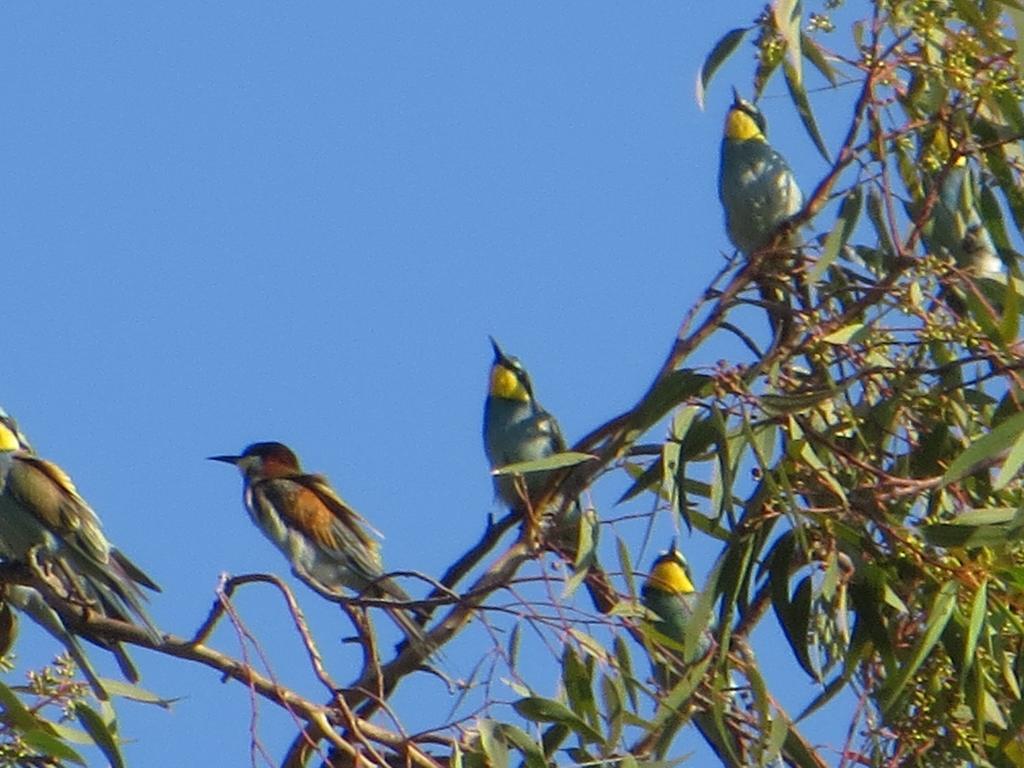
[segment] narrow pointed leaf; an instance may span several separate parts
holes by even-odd
[[[492,470],[491,474],[495,476],[526,474],[557,469],[574,466],[596,458],[591,454],[579,452],[567,451],[550,455],[542,459],[514,463]]]
[[[660,703],[656,714],[651,724],[652,731],[657,730],[678,713],[684,710],[693,693],[702,681],[712,657],[709,653],[709,655],[689,669],[683,677],[671,690]]]
[[[79,701],[74,708],[74,712],[79,722],[95,741],[96,745],[103,753],[113,768],[124,768],[124,761],[119,749],[116,738],[108,726],[97,712]]]
[[[19,734],[21,740],[35,751],[48,757],[57,758],[61,763],[69,762],[84,766],[87,764],[80,754],[63,742],[60,738],[49,732],[39,729],[35,729]]]
[[[628,474],[634,478],[634,482],[619,498],[614,504],[619,505],[656,486],[660,487],[662,476],[662,462],[654,461],[645,470],[635,464],[626,464],[625,468]]]
[[[863,199],[862,188],[858,186],[845,196],[839,210],[836,223],[826,239],[821,256],[808,273],[808,283],[816,284],[829,266],[836,261],[840,252],[847,242],[858,222],[862,208]]]
[[[962,478],[983,462],[995,459],[1001,452],[1011,448],[1024,432],[1024,413],[1020,413],[1006,419],[987,434],[971,443],[950,465],[942,480],[943,484],[949,484]]]
[[[961,676],[963,677],[972,666],[979,639],[987,614],[987,583],[983,582],[977,590],[972,603],[967,635],[964,650],[964,657],[961,663]]]
[[[718,40],[705,60],[701,68],[696,88],[696,97],[699,108],[703,110],[705,103],[705,97],[708,85],[712,77],[720,66],[734,51],[750,28],[744,27],[731,30]]]
[[[824,140],[817,125],[805,88],[794,73],[793,68],[787,65],[784,68],[785,79],[792,100],[800,118],[813,143],[826,162],[831,163],[831,157]]]
[[[637,595],[633,565],[628,546],[621,537],[616,537],[616,541],[617,553],[620,569],[626,581],[628,594],[635,599]]]
[[[179,699],[170,699],[162,697],[139,686],[115,679],[105,678],[99,678],[105,689],[110,694],[136,702],[155,705],[168,710]]]
[[[823,77],[825,77],[833,87],[838,86],[838,80],[834,70],[827,60],[823,51],[819,45],[809,36],[801,32],[800,37],[801,53],[810,61]]]
[[[10,688],[0,682],[0,708],[3,712],[6,719],[12,722],[17,729],[24,732],[40,729],[42,721],[25,707],[17,696]]]
[[[500,727],[500,731],[505,740],[517,748],[522,753],[526,768],[546,768],[547,763],[540,745],[523,730],[511,724],[503,723]]]
[[[481,719],[477,725],[481,748],[487,758],[489,768],[509,768],[509,756],[507,746],[499,731],[499,724],[489,719]]]
[[[1017,438],[1002,465],[993,486],[993,490],[997,491],[1002,489],[1014,479],[1024,462],[1024,429]]]
[[[562,665],[562,681],[570,708],[577,714],[584,716],[591,725],[595,724],[598,718],[596,704],[592,688],[592,681],[590,671],[576,653],[571,645],[567,644],[563,648]]]
[[[937,593],[928,612],[928,618],[924,631],[918,640],[910,657],[902,661],[891,678],[886,683],[882,703],[882,711],[888,711],[898,699],[905,687],[921,666],[937,643],[956,606],[957,583],[953,580],[945,583]]]
[[[535,722],[547,722],[563,724],[575,732],[585,741],[599,743],[603,741],[602,736],[570,709],[557,701],[540,697],[526,697],[514,703],[513,707],[517,713],[526,719]]]
[[[801,16],[800,0],[775,0],[772,10],[776,28],[781,36],[785,43],[785,66],[787,70],[787,79],[792,78],[794,83],[798,87],[803,87],[801,42],[800,26]]]

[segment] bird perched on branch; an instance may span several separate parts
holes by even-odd
[[[712,636],[706,628],[698,636],[693,659],[684,658],[684,644],[688,627],[692,623],[699,595],[695,591],[687,562],[673,542],[669,549],[657,557],[641,590],[641,602],[657,618],[649,624],[650,651],[656,680],[663,691],[671,690],[682,678],[688,666],[705,657],[712,648]],[[724,728],[719,726],[710,710],[698,708],[689,713],[693,722],[724,765],[737,768],[745,764],[740,761],[740,749]]]
[[[641,590],[642,605],[658,617],[651,625],[651,629],[658,635],[680,646],[683,642],[687,628],[691,622],[699,595],[695,591],[687,562],[673,542],[669,549],[657,557]],[[711,635],[705,630],[698,639],[695,658],[702,658],[711,647]]]
[[[489,386],[484,408],[483,437],[486,456],[492,470],[517,463],[539,460],[566,450],[565,442],[556,419],[537,402],[529,375],[519,360],[504,353],[496,342],[491,338],[494,355],[489,377]],[[496,495],[513,510],[522,513],[534,509],[551,476],[551,470],[527,473],[519,478],[512,475],[497,475],[493,477]]]
[[[966,157],[960,155],[946,171],[928,221],[922,229],[922,236],[928,248],[934,252],[953,259],[959,268],[965,270],[975,277],[999,279],[1004,275],[1004,267],[990,233],[981,218],[978,203],[978,181],[968,164]]]
[[[412,599],[393,579],[384,576],[379,543],[367,532],[368,522],[338,495],[324,476],[304,473],[295,452],[280,442],[260,442],[249,445],[240,455],[211,456],[211,460],[235,465],[242,474],[244,485],[244,504],[253,522],[287,558],[295,575],[314,590],[331,599],[342,596],[345,588],[363,596],[411,603]],[[386,611],[412,643],[422,647],[424,634],[421,626],[410,617],[408,609],[388,606]]]
[[[799,211],[803,203],[802,194],[788,163],[767,141],[765,118],[756,106],[740,97],[734,88],[734,100],[727,114],[721,148],[719,179],[719,196],[724,209],[728,235],[733,244],[747,256],[769,243],[781,224]]]
[[[14,420],[0,408],[0,556],[9,563],[41,567],[53,591],[87,615],[92,609],[107,617],[128,622],[139,619],[154,643],[160,643],[162,635],[145,612],[140,585],[159,592],[159,587],[117,549],[113,549],[101,530],[98,516],[77,491],[69,476],[58,465],[37,456]],[[27,585],[7,585],[6,599],[65,645],[99,695],[102,689],[84,656],[58,612],[47,604],[40,593]],[[127,679],[137,682],[138,673],[119,644],[85,633],[81,636],[113,653]]]

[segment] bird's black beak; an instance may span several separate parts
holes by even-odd
[[[506,361],[508,359],[492,336],[488,336],[494,352],[494,363],[498,363]]]
[[[677,553],[677,546],[676,539],[677,538],[673,537],[670,542],[670,546],[667,552],[668,555],[673,556]]]
[[[211,456],[206,458],[210,460],[236,465],[242,457],[241,456],[227,455],[219,455],[215,456]]]
[[[738,107],[742,106],[743,101],[737,89],[736,89],[734,85],[732,89],[734,98],[733,107]]]

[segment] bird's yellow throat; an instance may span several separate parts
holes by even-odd
[[[496,364],[492,367],[490,379],[490,394],[495,397],[525,402],[529,400],[529,394],[520,379],[514,371],[501,364]]]
[[[4,424],[0,423],[0,451],[11,451],[19,449],[19,442],[16,435],[8,428]]]
[[[734,107],[728,111],[725,126],[725,136],[729,139],[739,141],[753,140],[762,142],[766,141],[765,137],[757,123],[748,113],[741,109]]]
[[[649,582],[652,587],[675,594],[689,594],[696,591],[684,568],[673,559],[667,557],[656,562],[649,576]]]

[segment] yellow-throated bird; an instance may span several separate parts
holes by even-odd
[[[922,236],[929,250],[954,260],[957,266],[975,277],[998,279],[1004,276],[1004,267],[990,233],[981,220],[978,202],[978,181],[968,165],[966,157],[960,155],[946,172],[931,212],[931,216],[922,229]]]
[[[159,592],[159,587],[121,552],[113,547],[103,534],[97,515],[81,496],[68,474],[55,464],[36,455],[24,435],[10,417],[5,414],[0,420],[0,552],[9,561],[25,563],[34,557],[50,569],[69,601],[83,601],[103,614],[127,623],[138,617],[153,642],[160,643],[162,636],[142,606],[144,599],[139,585]]]
[[[379,544],[366,530],[367,522],[339,496],[324,476],[304,472],[295,453],[280,442],[260,442],[249,445],[240,455],[211,456],[211,460],[234,464],[242,474],[244,485],[244,505],[254,523],[287,558],[295,575],[314,590],[329,598],[341,597],[345,588],[363,596],[411,602],[412,598],[393,580],[384,576]],[[387,612],[412,643],[423,649],[424,634],[421,626],[409,616],[408,609],[388,606]]]
[[[694,659],[684,659],[682,647],[687,630],[692,620],[699,595],[694,588],[688,564],[673,542],[670,548],[656,558],[642,588],[641,597],[643,605],[658,618],[650,623],[652,645],[652,665],[659,687],[667,692],[681,679],[687,668],[687,662],[696,662],[710,652],[713,638],[708,630],[703,630],[697,639]],[[732,768],[740,768],[739,747],[716,722],[710,711],[698,709],[690,713],[692,721],[723,764]]]
[[[486,456],[492,470],[516,463],[539,460],[567,449],[557,421],[536,400],[529,375],[519,360],[504,353],[496,342],[491,338],[494,355],[489,377],[489,385],[483,415],[483,439]],[[512,475],[499,475],[494,477],[495,490],[500,499],[513,510],[522,513],[534,507],[540,493],[544,491],[550,477],[550,470],[525,474],[520,482]],[[527,498],[523,499],[522,485],[524,484]]]
[[[724,209],[728,235],[734,246],[747,255],[769,243],[780,225],[799,211],[803,202],[802,194],[787,161],[768,142],[766,136],[766,122],[760,111],[751,103],[741,98],[734,89],[734,100],[727,114],[721,148],[719,179],[719,196]]]
[[[643,605],[659,618],[650,626],[657,634],[670,640],[674,644],[682,644],[699,596],[695,590],[686,560],[673,541],[671,548],[657,557],[642,588],[641,595]],[[698,640],[696,651],[697,658],[703,657],[712,645],[709,632],[703,632]],[[659,683],[668,688],[667,681],[663,679]]]

